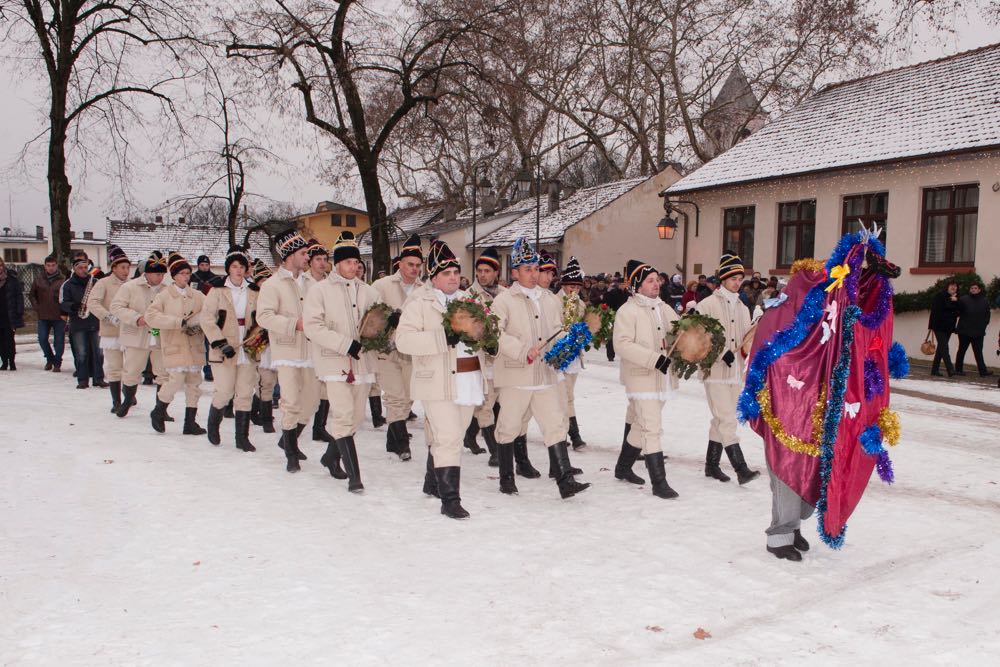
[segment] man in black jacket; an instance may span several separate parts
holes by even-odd
[[[627,292],[622,289],[620,279],[616,276],[612,281],[610,286],[605,295],[605,302],[609,308],[617,312],[620,307],[628,300],[629,296]],[[613,344],[613,340],[609,338],[606,343],[606,353],[608,361],[615,361],[615,352]]]
[[[948,347],[951,335],[955,333],[957,320],[961,310],[958,294],[958,283],[952,280],[947,283],[945,290],[935,295],[932,301],[928,328],[934,333],[936,340],[936,350],[931,372],[932,376],[941,376],[940,369],[940,362],[944,361],[947,374],[950,378],[954,371],[952,361]]]
[[[992,375],[985,363],[983,355],[983,348],[985,336],[990,320],[990,306],[983,287],[980,283],[973,283],[969,288],[969,293],[959,298],[960,316],[957,326],[959,345],[955,365],[955,372],[960,375],[964,375],[964,360],[967,351],[971,345],[980,376],[985,377]]]
[[[206,295],[212,287],[221,286],[224,282],[224,277],[218,275],[211,271],[211,265],[210,258],[206,255],[202,254],[197,259],[197,271],[193,271],[190,281],[190,286]],[[205,363],[202,370],[205,381],[213,381],[212,369],[208,362],[208,342],[206,338],[205,345]],[[229,410],[227,408],[227,416],[233,416],[228,414]]]
[[[73,261],[73,274],[61,287],[59,300],[62,311],[70,317],[69,322],[71,345],[76,370],[74,374],[78,381],[77,389],[86,389],[92,383],[94,387],[109,387],[104,381],[103,362],[103,353],[99,344],[99,320],[88,313],[86,317],[81,317],[84,301],[88,286],[99,277],[91,274],[87,256],[76,256]]]

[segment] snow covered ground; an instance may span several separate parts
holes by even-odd
[[[140,388],[140,405],[123,421],[109,414],[104,390],[77,391],[68,376],[42,373],[35,353],[21,353],[17,374],[0,374],[0,467],[0,665],[369,664],[432,665],[687,664],[881,663],[960,664],[1000,652],[1000,490],[998,414],[897,396],[893,401],[903,420],[903,442],[892,451],[897,482],[889,488],[875,480],[851,521],[844,550],[834,552],[819,543],[812,519],[804,532],[814,546],[801,564],[777,560],[763,550],[770,496],[765,478],[741,487],[707,480],[702,472],[708,415],[700,383],[685,382],[667,409],[668,478],[682,497],[669,502],[614,479],[611,471],[621,438],[624,399],[614,366],[597,351],[578,385],[581,430],[591,446],[572,457],[594,487],[572,500],[561,501],[551,480],[518,480],[519,497],[502,496],[485,456],[464,456],[462,496],[472,520],[460,522],[441,517],[437,500],[422,496],[423,455],[406,464],[384,454],[384,428],[358,435],[365,494],[351,495],[318,464],[322,445],[306,441],[302,473],[288,475],[274,438],[253,428],[255,455],[236,451],[227,419],[222,448],[180,433],[181,401],[174,403],[167,435],[150,430],[151,389]],[[743,447],[752,466],[763,468],[760,440],[746,429]],[[533,430],[533,462],[545,472],[548,459]],[[937,392],[939,386],[911,379],[909,387]],[[415,453],[423,442],[421,426],[412,427]],[[1000,392],[982,392],[976,398],[997,403]],[[202,424],[210,400],[202,398]]]

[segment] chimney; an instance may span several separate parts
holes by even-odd
[[[489,217],[493,215],[497,209],[497,197],[493,194],[489,194],[484,196],[483,195],[481,209],[482,207],[482,213],[484,217]]]
[[[550,214],[558,211],[560,203],[560,182],[555,179],[548,181],[547,185],[548,211]]]
[[[155,224],[162,224],[163,222],[163,217],[160,215],[156,215],[154,219]]]
[[[445,222],[452,222],[456,220],[458,211],[456,205],[452,203],[448,203],[444,205],[443,217]]]
[[[70,231],[70,239],[72,240],[76,240],[76,232],[74,231]]]
[[[501,210],[507,208],[510,204],[510,200],[505,197],[500,197],[496,203],[496,209]]]
[[[84,240],[93,240],[94,236],[92,231],[85,231],[84,230],[83,235]]]
[[[36,239],[41,240],[45,239],[44,238],[43,227],[39,225],[40,226],[36,226]]]

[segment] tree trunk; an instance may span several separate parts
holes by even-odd
[[[377,160],[373,159],[370,163],[358,160],[357,164],[364,194],[371,227],[372,265],[370,275],[374,276],[380,271],[390,272],[390,234],[387,210],[382,198],[381,187],[377,171]]]
[[[50,210],[50,233],[53,251],[57,258],[57,262],[64,268],[68,268],[71,251],[70,243],[71,237],[71,229],[69,205],[71,187],[66,172],[66,157],[65,152],[66,132],[65,109],[65,86],[54,86],[50,112],[50,137],[49,141],[47,175]]]

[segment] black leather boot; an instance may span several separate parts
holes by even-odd
[[[387,453],[399,454],[399,446],[397,436],[398,429],[394,426],[395,422],[388,424],[386,435],[386,443],[385,448]]]
[[[328,443],[326,451],[320,459],[320,464],[327,468],[331,476],[336,479],[347,479],[348,476],[341,466],[339,447],[335,440]]]
[[[339,449],[342,462],[348,478],[348,490],[351,492],[360,492],[365,490],[360,477],[360,468],[353,436],[338,439],[336,442]]]
[[[560,494],[563,499],[569,498],[589,488],[591,484],[577,482],[573,476],[572,467],[569,460],[567,443],[564,441],[548,448],[554,458],[557,474],[556,478]]]
[[[725,448],[726,453],[736,473],[739,484],[742,485],[760,476],[759,471],[754,471],[749,469],[744,459],[740,444],[734,444]]]
[[[632,468],[638,457],[641,453],[641,449],[632,446],[626,442],[622,443],[621,450],[615,468],[614,472],[616,479],[622,480],[632,484],[641,485],[645,483],[645,480],[634,473]]]
[[[218,446],[221,442],[220,428],[223,418],[222,413],[222,409],[216,408],[213,404],[210,408],[207,421],[207,438],[212,445]]]
[[[499,465],[497,451],[497,444],[495,438],[495,425],[490,425],[492,426],[482,428],[481,431],[488,450],[490,455],[488,462],[488,466],[493,467],[498,467]]]
[[[163,402],[157,397],[154,409],[150,412],[151,423],[152,427],[157,433],[165,433],[165,415],[168,404]]]
[[[306,456],[298,447],[297,440],[298,442],[298,437],[302,430],[301,425],[298,425],[295,429],[283,430],[282,435],[277,444],[281,449],[286,451],[286,457],[287,455],[287,451],[285,446],[286,438],[286,433],[293,432],[295,435],[295,453],[298,461],[307,460]]]
[[[423,488],[423,493],[429,496],[440,498],[433,460],[433,457],[429,448],[428,451]]]
[[[415,421],[418,417],[414,412],[410,411],[408,414],[406,422],[407,421]]]
[[[112,399],[112,406],[110,412],[115,413],[119,412],[121,408],[121,381],[114,381],[109,383],[109,388]]]
[[[136,404],[135,396],[136,397],[137,386],[122,385],[122,400],[120,408],[117,414],[118,417],[123,418],[127,415],[131,407]]]
[[[569,418],[569,429],[568,431],[573,450],[577,450],[585,447],[587,443],[583,440],[580,434],[577,418],[575,416]]]
[[[261,425],[261,417],[260,413],[261,403],[259,396],[255,394],[252,398],[252,404],[250,412],[250,419],[252,424],[259,426]]]
[[[205,435],[207,431],[196,422],[197,409],[196,407],[187,407],[185,410],[185,416],[183,425],[182,434],[187,435]]]
[[[498,456],[499,478],[500,491],[505,494],[517,494],[518,492],[515,482],[514,471],[514,452],[515,444],[513,443],[503,443],[497,445]]]
[[[389,424],[387,432],[387,441],[386,450],[397,454],[401,460],[406,461],[411,459],[411,453],[409,443],[409,434],[408,434],[405,421],[401,420]]]
[[[264,433],[274,433],[275,431],[273,417],[273,404],[269,401],[262,401],[260,407],[260,422]]]
[[[464,438],[464,447],[469,450],[472,454],[477,455],[485,452],[485,450],[479,446],[476,439],[480,429],[477,418],[473,417],[468,428],[467,429]]]
[[[645,455],[645,464],[649,473],[652,488],[652,492],[655,496],[666,499],[679,498],[679,494],[670,487],[666,479],[665,473],[663,453],[661,452],[654,453]]]
[[[295,473],[300,471],[297,440],[298,438],[298,429],[284,429],[278,445],[284,450],[286,458],[286,471],[290,473]]]
[[[320,401],[314,417],[312,428],[312,440],[321,442],[332,443],[334,440],[327,430],[326,425],[328,420],[330,408],[330,404],[328,400],[324,399]]]
[[[551,479],[558,479],[558,466],[554,454],[553,448],[548,448],[549,464],[549,470],[548,477]],[[584,473],[581,469],[571,466],[570,472],[575,475]]]
[[[624,429],[624,433],[622,443],[624,445],[628,444],[627,437],[631,430],[632,425],[626,422]],[[640,447],[639,453],[636,459],[638,461],[644,461],[644,456],[642,453]]]
[[[706,455],[705,470],[705,476],[719,480],[721,482],[726,482],[730,481],[730,477],[724,474],[720,467],[720,463],[723,450],[722,444],[714,441],[709,441]]]
[[[435,468],[434,472],[437,482],[437,486],[441,500],[441,514],[454,519],[466,519],[471,515],[461,506],[460,491],[460,467],[454,465],[453,467]]]
[[[233,400],[229,400],[231,401],[225,406],[223,413],[224,418],[234,418],[235,416],[233,404]]]
[[[541,473],[533,467],[528,457],[526,435],[521,435],[516,438],[513,443],[514,451],[514,457],[516,464],[516,473],[521,476],[529,479],[541,477]]]
[[[794,529],[794,538],[793,545],[795,549],[801,552],[809,551],[810,545],[808,541],[801,535],[801,531],[798,529]]]
[[[373,428],[378,428],[386,424],[385,418],[383,417],[381,396],[370,396],[369,399],[370,412],[371,412]]]
[[[255,447],[249,440],[250,412],[246,411],[235,411],[235,417],[236,439],[236,447],[245,452],[252,452],[257,451]]]

